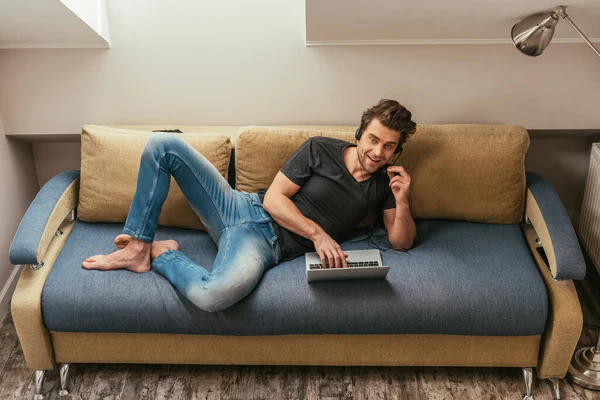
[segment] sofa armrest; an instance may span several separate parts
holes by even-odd
[[[585,277],[586,267],[582,252],[575,232],[565,208],[553,187],[538,174],[531,172],[526,172],[527,189],[525,210],[526,216],[532,224],[539,237],[548,261],[551,273],[554,279],[565,279],[580,280]]]
[[[35,265],[40,264],[53,237],[62,222],[77,205],[79,188],[79,180],[80,172],[76,170],[62,172],[55,176],[46,183],[36,196],[21,221],[9,250],[9,260],[14,265],[20,264]]]

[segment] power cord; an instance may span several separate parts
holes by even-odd
[[[366,238],[367,244],[369,247],[377,249],[384,252],[390,249],[391,247],[382,248],[378,244],[374,242],[373,237],[377,237],[386,236],[388,232],[381,234],[375,235],[374,232],[373,226],[371,226]],[[367,216],[371,215],[371,211],[370,204],[367,194],[359,183],[359,185],[364,196],[368,207],[368,212]],[[362,165],[360,161],[358,150],[358,146],[356,146],[357,158],[360,168],[362,181],[364,181],[363,169]],[[365,240],[364,238],[359,240],[349,240],[346,236],[345,240],[351,243],[361,242],[361,241]],[[390,165],[395,165],[401,153],[397,153],[395,160]],[[387,169],[384,169],[383,172],[386,173]]]

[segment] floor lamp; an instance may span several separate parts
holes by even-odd
[[[555,9],[545,12],[534,14],[527,17],[513,26],[511,34],[515,46],[523,53],[530,56],[537,56],[541,54],[550,42],[553,36],[556,25],[560,17],[566,20],[600,58],[600,53],[567,15],[565,6],[560,6]],[[595,347],[583,348],[576,351],[572,358],[567,375],[569,379],[581,386],[594,390],[600,390],[600,334],[597,343]]]
[[[582,32],[567,15],[565,6],[560,6],[551,11],[534,14],[529,16],[513,26],[511,34],[515,46],[523,53],[530,56],[537,56],[541,54],[550,42],[554,34],[555,26],[559,20],[559,16],[566,20],[600,58],[600,53]]]

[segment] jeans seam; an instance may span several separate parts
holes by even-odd
[[[167,153],[163,153],[159,156],[158,165],[158,170],[159,170],[153,183],[152,190],[146,205],[145,206],[142,215],[142,219],[141,217],[142,222],[141,226],[136,234],[139,235],[145,230],[149,218],[150,212],[150,205],[153,199],[156,192],[156,188],[158,184],[160,169],[160,163],[166,154]]]
[[[225,252],[223,258],[223,260],[226,260],[229,253],[231,239],[230,235],[227,235],[226,238],[227,242],[226,240]],[[215,274],[222,266],[223,265],[217,265],[216,268],[213,268],[211,272],[209,273],[211,276]],[[214,265],[212,266],[215,267]]]
[[[179,158],[182,163],[186,165],[198,183],[207,194],[208,192],[205,186],[198,177],[193,169],[180,154],[174,151],[170,150],[164,153],[166,154],[170,154],[175,156]],[[213,200],[211,196],[208,196],[221,221],[222,225],[225,226],[225,219],[220,210],[217,206]]]
[[[179,258],[179,261],[183,263],[182,264],[192,269],[198,273],[202,276],[204,276],[208,274],[206,270],[205,271],[201,271],[197,268],[196,267],[197,265],[193,263],[189,263],[187,260]]]
[[[174,250],[167,250],[154,259],[153,261],[155,261],[160,258],[162,258],[157,262],[159,263],[163,262],[163,258],[167,258],[172,259],[177,258],[179,262],[185,266],[190,268],[197,272],[202,276],[206,275],[206,271],[200,271],[195,265],[190,263],[186,260],[179,257],[177,255]]]

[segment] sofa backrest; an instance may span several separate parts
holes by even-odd
[[[235,143],[236,189],[254,193],[261,188],[268,188],[279,169],[306,139],[312,136],[329,136],[355,143],[353,126],[291,126],[249,127],[227,126],[95,126],[91,125],[83,128],[82,143],[81,186],[78,213],[79,219],[92,222],[125,222],[136,186],[140,157],[152,130],[179,128],[184,132],[181,136],[204,155],[227,180],[231,146]],[[397,164],[405,166],[412,179],[410,198],[411,211],[414,218],[440,218],[492,223],[516,223],[521,221],[524,207],[525,191],[524,160],[530,138],[524,128],[514,126],[474,125],[417,125],[417,131],[406,144]],[[200,220],[189,206],[176,182],[172,179],[170,191],[159,220],[159,224],[194,229],[204,229]]]
[[[79,219],[89,222],[125,222],[135,192],[141,155],[146,144],[153,132],[149,132],[102,126],[87,125],[83,127],[81,141],[81,168],[79,201],[77,213]],[[184,133],[178,135],[207,158],[226,179],[230,161],[231,147],[229,137],[221,133]],[[194,213],[174,179],[171,177],[171,186],[159,219],[159,224],[192,229],[204,230],[204,226],[198,216]]]
[[[502,224],[519,223],[522,219],[526,191],[524,161],[529,144],[529,136],[524,128],[515,126],[475,125],[417,125],[417,131],[407,142],[396,164],[404,166],[411,177],[410,205],[413,218],[438,218]],[[239,135],[236,146],[236,189],[255,193],[259,188],[268,188],[280,168],[305,140],[312,136],[328,136],[355,143],[353,129],[340,132],[315,129],[272,127],[246,127]]]

